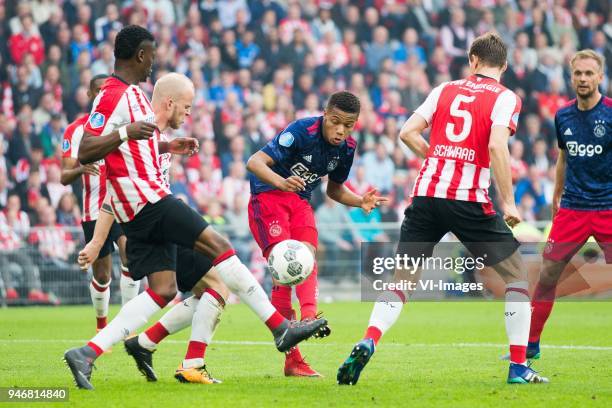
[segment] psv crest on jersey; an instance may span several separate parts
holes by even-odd
[[[91,127],[95,129],[104,126],[105,122],[105,117],[102,113],[98,112],[94,112],[90,117],[89,122]]]

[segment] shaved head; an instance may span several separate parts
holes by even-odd
[[[157,80],[154,87],[152,99],[152,103],[158,125],[162,129],[168,126],[174,129],[178,129],[184,121],[186,116],[190,116],[191,107],[195,93],[194,85],[190,79],[184,75],[176,73],[168,73]]]
[[[152,99],[153,103],[155,103],[156,99],[160,101],[169,97],[172,98],[176,98],[187,93],[194,93],[194,86],[191,80],[183,74],[175,73],[168,73],[157,80],[154,87]]]

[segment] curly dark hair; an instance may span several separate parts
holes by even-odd
[[[351,113],[360,113],[360,102],[357,96],[347,91],[340,91],[332,94],[327,104],[326,109],[328,110],[335,107],[344,112]]]
[[[127,60],[132,58],[139,50],[143,42],[148,41],[153,42],[155,41],[153,36],[147,29],[137,25],[127,25],[116,35],[114,50],[114,55],[116,59]]]

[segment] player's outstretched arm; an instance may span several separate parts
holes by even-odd
[[[114,215],[110,206],[110,195],[107,194],[95,225],[93,237],[86,245],[84,249],[79,252],[78,262],[81,269],[86,270],[97,258],[102,247],[108,236],[114,221]]]
[[[111,152],[115,150],[125,141],[129,138],[134,140],[147,139],[151,137],[158,128],[155,124],[143,121],[137,121],[129,124],[103,136],[97,136],[85,131],[80,144],[78,156],[79,162],[86,164],[102,159]]]
[[[303,191],[305,188],[305,184],[304,180],[297,176],[293,175],[285,179],[276,173],[271,168],[275,162],[269,155],[262,151],[258,151],[250,157],[247,163],[247,170],[253,173],[261,181],[282,191],[293,192]]]
[[[362,196],[360,196],[354,193],[343,184],[337,183],[331,180],[328,180],[327,189],[326,191],[328,196],[334,200],[340,203],[348,206],[361,208],[368,213],[382,203],[388,201],[387,197],[378,196],[377,190],[371,190]]]
[[[428,126],[427,121],[422,116],[415,112],[404,124],[401,129],[399,136],[403,143],[405,144],[421,158],[425,158],[429,149],[429,144],[422,135],[422,133]]]
[[[490,140],[488,145],[493,174],[499,190],[501,201],[501,208],[504,214],[504,219],[510,227],[513,227],[522,221],[515,204],[510,165],[510,156],[508,146],[508,141],[510,134],[510,130],[507,126],[492,126]]]
[[[552,205],[552,218],[554,218],[560,206],[561,197],[563,192],[565,182],[566,160],[566,153],[564,149],[560,149],[558,158],[556,163],[555,174],[555,180],[553,196]]]

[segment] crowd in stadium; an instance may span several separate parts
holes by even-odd
[[[212,225],[232,225],[234,242],[250,242],[246,210],[249,197],[249,184],[245,164],[248,158],[295,118],[319,115],[328,97],[336,90],[347,89],[361,97],[362,109],[354,137],[358,143],[358,155],[348,186],[360,194],[374,186],[392,199],[391,204],[368,215],[357,209],[348,210],[319,194],[312,199],[320,222],[370,223],[399,220],[405,208],[421,161],[397,140],[401,125],[436,84],[467,75],[467,49],[473,37],[495,29],[510,46],[509,65],[502,82],[524,99],[519,129],[511,144],[511,161],[516,200],[526,221],[549,219],[556,153],[554,113],[572,97],[567,60],[577,49],[592,48],[606,57],[608,76],[612,61],[612,13],[606,0],[368,0],[250,0],[144,0],[122,1],[51,0],[0,2],[0,164],[0,264],[24,245],[37,245],[44,257],[60,263],[66,261],[66,248],[74,247],[73,238],[58,226],[79,226],[81,186],[61,184],[62,135],[66,125],[90,109],[86,90],[92,76],[113,72],[113,39],[124,24],[145,25],[156,37],[157,53],[151,82],[142,86],[149,93],[156,78],[169,71],[183,72],[195,83],[196,95],[191,117],[177,135],[190,135],[200,139],[200,153],[187,159],[176,157],[171,169],[172,189],[199,210]],[[321,229],[320,240],[348,250],[355,242],[394,239],[378,229],[363,230],[348,228],[346,232]],[[30,226],[50,226],[45,234],[30,232]],[[603,93],[609,95],[610,82],[606,76]],[[29,286],[40,292],[35,275]]]

